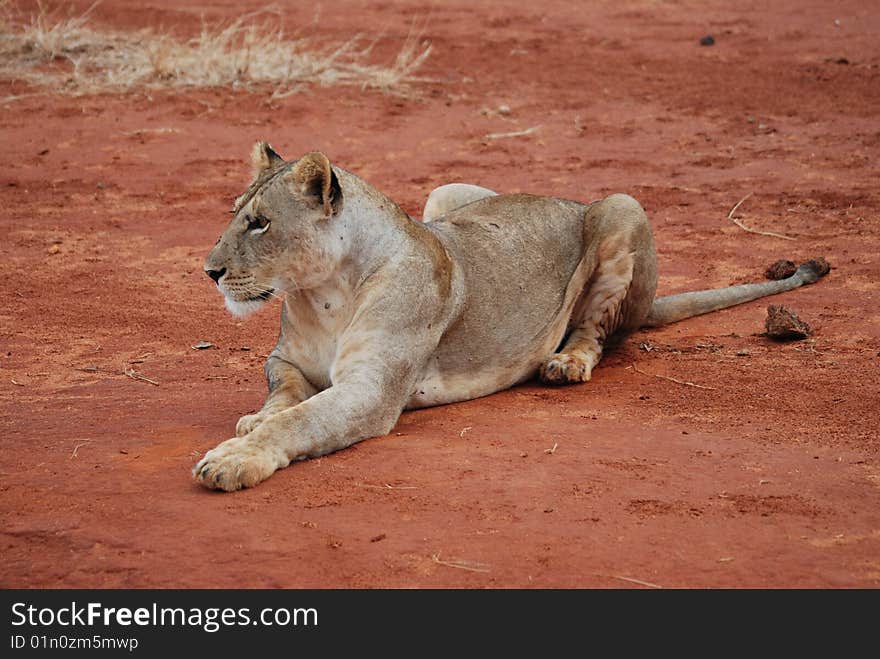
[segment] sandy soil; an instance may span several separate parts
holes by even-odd
[[[877,408],[880,401],[880,314],[878,304],[880,105],[880,15],[862,2],[747,2],[617,0],[605,2],[442,2],[343,0],[324,6],[318,36],[341,41],[360,31],[386,34],[378,55],[391,58],[414,20],[424,18],[434,46],[417,99],[352,89],[316,89],[272,103],[267,95],[221,90],[70,98],[0,82],[2,240],[0,244],[0,417],[3,427],[0,479],[3,587],[820,587],[880,586],[880,473]],[[248,177],[247,153],[260,137],[289,157],[317,148],[383,190],[414,215],[433,186],[454,181],[589,200],[620,190],[637,196],[652,218],[661,264],[660,294],[760,280],[772,261],[825,255],[835,268],[821,283],[772,299],[793,308],[816,332],[808,341],[777,345],[761,336],[767,303],[762,301],[625,338],[584,385],[553,390],[532,383],[472,402],[404,414],[392,433],[331,456],[292,466],[255,489],[225,496],[195,486],[188,471],[204,451],[232,435],[236,418],[260,407],[265,392],[261,366],[276,337],[278,305],[244,322],[229,317],[201,266]],[[105,0],[95,11],[94,24],[116,27],[166,26],[184,35],[197,29],[200,18],[229,18],[259,2],[154,0],[137,9],[120,0]],[[797,238],[786,240],[744,232],[727,218],[730,208],[748,194],[737,214],[748,226]],[[541,127],[525,137],[487,140],[485,135]],[[158,384],[125,376],[129,368]]]

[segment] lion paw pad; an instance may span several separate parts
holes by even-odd
[[[569,353],[558,353],[549,358],[540,368],[540,379],[549,384],[565,384],[586,382],[590,379],[592,367],[586,360]]]

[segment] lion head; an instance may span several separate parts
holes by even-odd
[[[230,312],[240,316],[253,312],[278,293],[317,286],[332,275],[344,249],[333,223],[341,212],[343,201],[342,191],[335,172],[325,154],[312,152],[295,161],[287,162],[265,142],[257,142],[252,153],[254,180],[244,194],[237,199],[232,210],[233,218],[206,259],[205,271],[216,283]]]

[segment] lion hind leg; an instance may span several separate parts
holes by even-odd
[[[617,194],[610,196],[591,206],[586,215],[586,231],[599,231],[603,236],[597,249],[597,265],[574,308],[569,324],[569,334],[561,350],[547,358],[540,367],[539,374],[544,382],[555,384],[586,382],[601,358],[606,339],[620,329],[631,329],[640,325],[650,308],[656,286],[656,257],[647,217],[638,202],[630,196]]]
[[[585,297],[577,310],[573,329],[561,350],[544,361],[539,370],[541,379],[548,384],[564,384],[585,382],[590,379],[592,370],[601,358],[606,338],[615,332],[622,324],[624,316],[624,303],[632,278],[634,258],[632,253],[625,252],[610,260],[602,262],[589,282]]]

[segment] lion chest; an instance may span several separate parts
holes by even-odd
[[[331,375],[337,356],[340,337],[349,324],[351,317],[351,299],[342,292],[331,289],[322,289],[291,297],[285,300],[282,312],[281,329],[278,346],[286,359],[297,366],[306,378],[320,390],[331,386]]]

